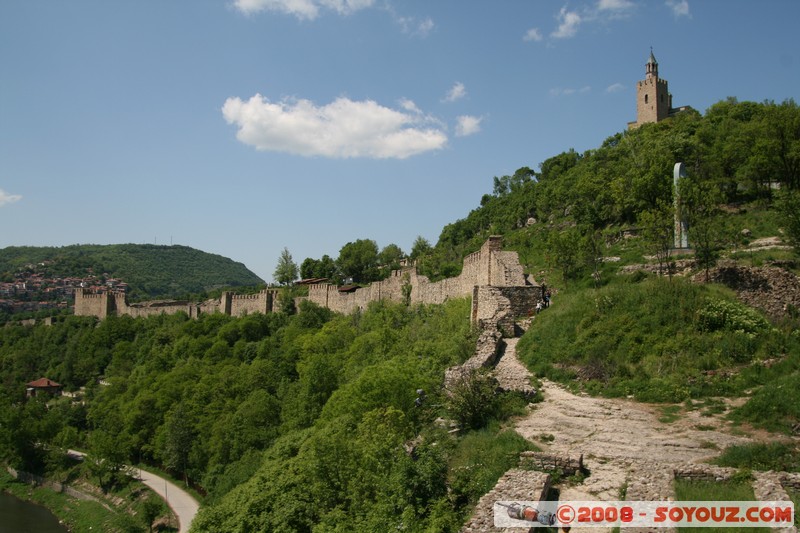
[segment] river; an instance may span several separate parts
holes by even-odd
[[[0,492],[0,533],[64,533],[69,532],[49,510],[42,506],[22,500],[12,495]]]

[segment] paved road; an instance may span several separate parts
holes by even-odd
[[[190,494],[171,482],[163,478],[149,472],[142,470],[140,472],[140,480],[166,501],[169,506],[177,516],[179,521],[179,533],[184,533],[188,532],[191,524],[199,509],[199,504]]]
[[[187,533],[195,516],[199,509],[199,504],[190,494],[171,482],[155,474],[137,468],[133,471],[138,473],[140,481],[146,485],[159,495],[169,506],[178,518],[179,524],[179,533]],[[81,460],[87,455],[83,452],[72,450],[67,450],[68,455]]]

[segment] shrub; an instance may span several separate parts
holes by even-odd
[[[746,334],[751,337],[770,330],[770,323],[755,310],[735,302],[717,299],[709,301],[699,312],[699,322],[702,329],[708,331],[727,330]]]
[[[496,393],[497,382],[485,369],[471,370],[461,377],[449,387],[446,405],[449,413],[463,428],[472,429],[479,429],[483,427],[498,414],[500,407],[499,397]]]

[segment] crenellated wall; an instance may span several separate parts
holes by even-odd
[[[75,290],[75,297],[74,314],[81,316],[95,316],[101,319],[105,318],[113,311],[113,300],[107,292],[97,293],[88,292],[81,288]]]
[[[233,316],[242,316],[246,314],[257,313],[255,312],[266,314],[274,311],[277,300],[278,289],[265,289],[256,294],[237,294],[230,292],[223,292],[219,305],[219,312]]]
[[[340,291],[338,286],[325,283],[309,286],[308,300],[339,313],[348,314],[365,309],[371,302],[385,300],[415,304],[440,304],[451,298],[473,297],[472,321],[491,320],[499,324],[505,335],[513,335],[514,317],[529,315],[541,297],[541,287],[527,280],[516,252],[502,250],[502,238],[497,235],[488,238],[480,250],[464,258],[462,271],[459,276],[434,282],[419,274],[413,266],[393,271],[389,278],[348,292]],[[278,289],[266,289],[256,294],[246,295],[224,292],[220,299],[199,303],[180,301],[153,301],[129,304],[124,293],[91,293],[78,288],[75,292],[75,314],[104,318],[112,314],[138,317],[183,312],[195,319],[201,314],[217,312],[233,316],[240,316],[250,313],[270,313],[276,310]]]
[[[198,303],[185,301],[163,300],[150,301],[128,304],[125,293],[112,293],[106,292],[94,293],[78,288],[75,292],[74,314],[80,316],[94,316],[103,319],[112,314],[120,316],[144,317],[162,314],[172,314],[184,312],[191,318],[196,318],[202,314],[208,314],[219,312],[233,316],[242,316],[246,314],[255,312],[266,313],[273,312],[277,293],[277,289],[266,289],[256,294],[250,295],[240,295],[228,292],[224,292],[220,300],[210,300]]]

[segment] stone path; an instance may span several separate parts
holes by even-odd
[[[573,394],[557,384],[543,379],[541,392],[545,401],[534,405],[530,413],[516,422],[516,429],[521,435],[534,442],[547,452],[572,457],[583,456],[584,464],[591,474],[581,484],[563,484],[560,488],[560,500],[620,500],[626,497],[630,500],[656,500],[674,498],[672,486],[673,470],[677,466],[700,462],[716,455],[727,446],[752,442],[752,438],[733,435],[726,431],[726,422],[719,418],[705,417],[698,411],[683,412],[675,422],[665,423],[658,420],[662,413],[655,406],[622,399],[605,399]],[[503,388],[508,389],[530,386],[530,373],[516,357],[517,339],[506,339],[506,346],[493,372]],[[481,531],[471,522],[470,531]],[[592,528],[592,533],[599,533],[602,529]]]

